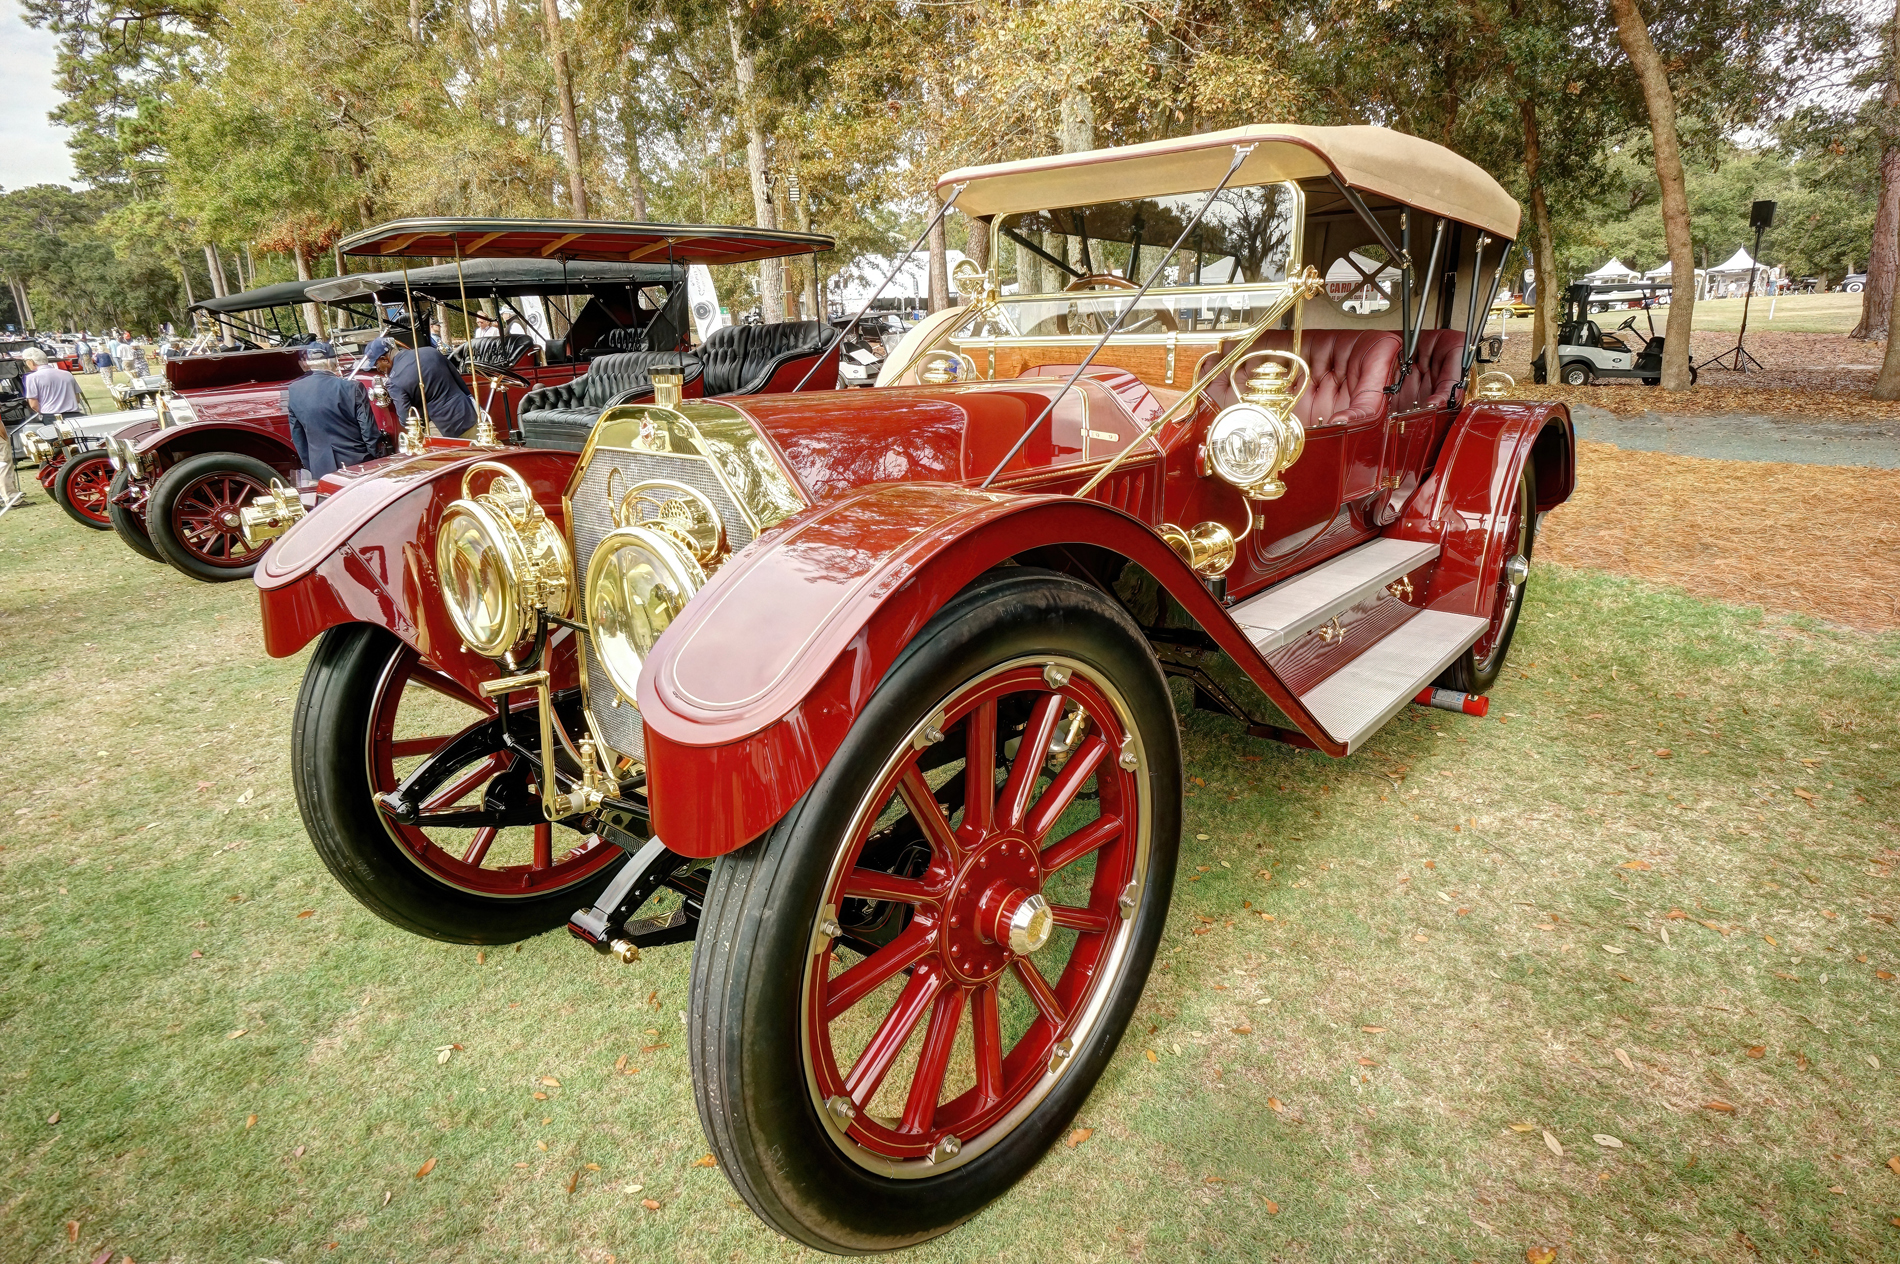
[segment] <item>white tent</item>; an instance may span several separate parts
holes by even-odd
[[[1613,258],[1593,272],[1587,274],[1581,279],[1596,284],[1627,282],[1634,282],[1641,279],[1640,273],[1624,264],[1618,258]]]
[[[1673,266],[1666,260],[1656,268],[1644,273],[1642,278],[1647,281],[1673,283]],[[1706,274],[1706,269],[1697,268],[1693,270],[1695,292],[1698,298],[1703,296]]]
[[[829,300],[833,308],[853,313],[869,299],[890,272],[895,259],[881,256],[862,256],[827,280]],[[904,267],[884,291],[879,301],[880,308],[925,307],[928,303],[928,256],[921,251],[909,258]],[[961,251],[947,250],[946,267],[951,271],[966,257]],[[954,289],[950,300],[956,301]]]
[[[1706,290],[1710,297],[1736,297],[1744,293],[1749,284],[1751,271],[1754,275],[1754,289],[1757,294],[1772,292],[1777,271],[1752,259],[1744,247],[1739,249],[1722,264],[1707,270]]]

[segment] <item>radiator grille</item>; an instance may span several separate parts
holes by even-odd
[[[687,485],[707,496],[725,525],[728,547],[735,552],[752,542],[753,529],[707,460],[697,456],[623,449],[596,448],[569,501],[576,579],[583,584],[596,547],[614,525],[608,495],[608,477],[613,470],[613,494],[620,498],[631,485],[650,479],[666,479]],[[643,727],[636,710],[629,705],[612,706],[616,693],[590,639],[583,637],[587,679],[586,700],[596,726],[595,736],[617,752],[644,761],[645,757]],[[580,608],[584,617],[587,608],[583,592]]]

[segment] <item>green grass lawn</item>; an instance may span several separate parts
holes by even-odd
[[[1832,293],[1783,295],[1771,300],[1759,295],[1749,303],[1749,327],[1751,331],[1847,333],[1858,323],[1862,310],[1862,294]],[[1705,300],[1696,304],[1692,326],[1698,330],[1734,331],[1739,329],[1744,302],[1741,298]],[[1659,333],[1666,313],[1658,310],[1657,320]]]
[[[1204,713],[1183,721],[1191,784],[1181,882],[1159,968],[1123,1047],[1077,1122],[1093,1134],[1055,1150],[1022,1185],[958,1232],[914,1253],[919,1260],[1514,1260],[1548,1245],[1566,1260],[1891,1259],[1900,1247],[1900,1026],[1895,1023],[1899,847],[1900,637],[1878,639],[1691,599],[1631,580],[1544,568],[1535,575],[1512,663],[1486,721],[1412,708],[1346,763],[1257,740]],[[193,584],[68,521],[35,490],[30,508],[0,518],[0,1076],[0,1260],[89,1261],[106,1247],[140,1260],[774,1260],[801,1256],[752,1218],[705,1155],[685,1060],[688,946],[651,950],[632,968],[586,952],[563,932],[486,953],[413,938],[372,917],[337,888],[305,842],[287,775],[289,724],[303,662],[262,656],[252,587]]]

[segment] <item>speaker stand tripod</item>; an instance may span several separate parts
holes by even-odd
[[[1759,223],[1756,227],[1754,252],[1751,257],[1751,269],[1737,342],[1730,350],[1704,362],[1701,368],[1722,368],[1741,373],[1751,371],[1765,371],[1764,366],[1743,346],[1756,274],[1760,266],[1759,259],[1760,246],[1765,226]]]

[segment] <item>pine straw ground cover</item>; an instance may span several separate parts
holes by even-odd
[[[1870,632],[1900,631],[1900,470],[1716,460],[1618,449],[1615,445],[1585,442],[1579,444],[1577,490],[1569,503],[1549,518],[1536,546],[1539,559],[1664,581],[1716,600],[1759,604],[1770,612],[1803,614]]]
[[[1159,965],[1131,1031],[1069,1137],[1015,1191],[916,1260],[1525,1260],[1873,1260],[1900,1249],[1900,1039],[1896,1019],[1900,641],[1709,601],[1598,571],[1539,566],[1509,671],[1484,722],[1413,708],[1346,763],[1248,738],[1202,712],[1182,721],[1190,782],[1180,879]],[[376,1260],[772,1260],[807,1257],[759,1226],[704,1157],[682,1041],[689,949],[653,950],[634,968],[593,956],[559,931],[502,951],[448,946],[404,935],[357,907],[322,870],[301,833],[287,776],[288,724],[303,662],[262,657],[250,587],[188,583],[39,504],[0,520],[0,751],[0,1259],[41,1261]]]

